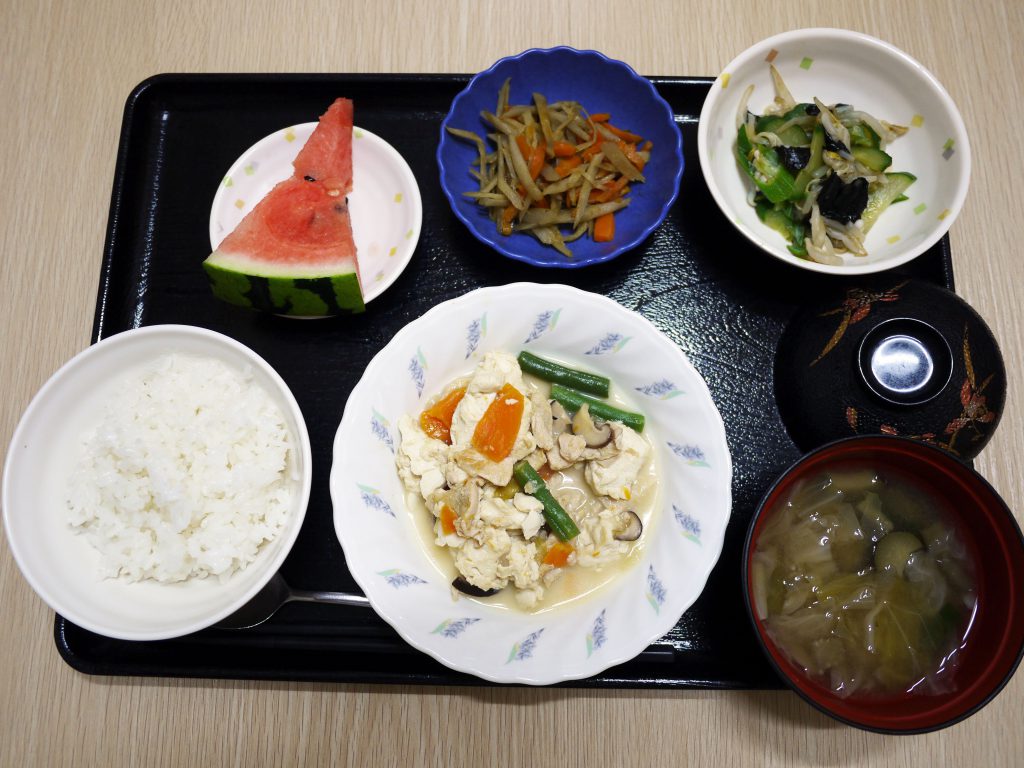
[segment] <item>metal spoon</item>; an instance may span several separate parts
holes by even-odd
[[[361,595],[337,592],[295,590],[290,587],[280,573],[276,573],[259,593],[240,609],[214,625],[219,628],[234,629],[242,629],[254,627],[270,619],[285,603],[296,601],[367,607],[369,603],[368,599]]]

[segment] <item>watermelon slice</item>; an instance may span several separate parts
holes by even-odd
[[[300,178],[312,178],[322,182],[330,190],[335,189],[346,195],[352,191],[352,169],[351,148],[353,124],[353,101],[339,97],[320,118],[317,127],[293,162],[296,176]]]
[[[295,173],[274,187],[248,214],[203,263],[215,296],[231,303],[277,314],[308,316],[324,316],[365,310],[359,280],[357,256],[345,194],[352,188],[352,102],[339,98],[327,111],[293,163]]]

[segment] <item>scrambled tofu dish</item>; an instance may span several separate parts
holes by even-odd
[[[652,447],[642,435],[644,416],[622,410],[607,401],[609,380],[571,369],[524,352],[517,358],[506,351],[489,352],[469,378],[452,383],[418,415],[403,415],[398,423],[401,440],[397,458],[398,471],[408,492],[421,500],[433,518],[433,543],[449,550],[456,572],[453,589],[480,598],[510,588],[518,605],[529,610],[540,606],[549,587],[566,574],[581,569],[596,571],[625,559],[640,539],[656,485]]]

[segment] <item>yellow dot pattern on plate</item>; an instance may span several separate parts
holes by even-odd
[[[722,73],[721,78],[721,86],[723,89],[727,88],[731,79],[731,75],[728,73]]]
[[[411,239],[413,235],[413,231],[411,228],[405,235],[406,240],[407,239]]]
[[[389,251],[388,255],[391,257],[395,256],[397,252],[397,247],[392,247]]]
[[[244,208],[245,204],[244,200],[240,199],[236,199],[234,205],[237,209],[242,210],[240,209]]]
[[[365,134],[361,130],[357,129],[353,129],[353,134],[354,138],[359,139],[363,138]]]
[[[914,213],[918,215],[926,210],[927,204],[921,203],[913,209]]]
[[[293,129],[290,128],[285,131],[284,137],[286,141],[290,143],[296,140],[296,136]]]
[[[887,243],[892,244],[896,243],[897,242],[901,239],[899,235],[894,235],[892,236],[891,236],[886,239]]]
[[[946,218],[951,212],[949,209],[944,209],[938,216],[938,220],[942,220]]]
[[[924,117],[916,113],[911,120],[911,125],[914,127],[921,127],[924,123]]]
[[[249,176],[253,175],[255,172],[255,167],[251,164],[244,167],[244,173]]]
[[[375,281],[379,282],[383,280],[384,279],[384,275],[383,271],[381,271],[377,273],[375,277]]]
[[[233,182],[230,176],[226,176],[223,180],[223,183],[222,181],[224,187],[229,187],[233,186]]]
[[[799,64],[800,68],[805,70],[809,70],[813,63],[813,59],[809,57],[804,57]]]
[[[394,202],[397,203],[401,203],[402,201],[402,193],[400,192],[395,194],[394,198]]]

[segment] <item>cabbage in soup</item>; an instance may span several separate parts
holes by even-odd
[[[964,643],[977,602],[973,563],[962,540],[935,498],[931,498],[908,477],[863,467],[830,472],[795,487],[785,502],[777,506],[761,530],[750,565],[754,607],[772,640],[793,662],[841,696],[864,693],[887,694],[903,691],[937,693],[952,690],[957,653]]]

